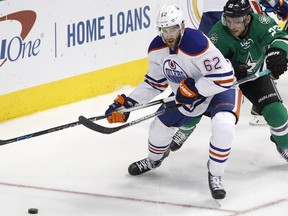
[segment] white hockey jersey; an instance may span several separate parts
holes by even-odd
[[[146,103],[165,90],[169,85],[175,95],[181,81],[186,78],[193,78],[195,81],[195,85],[198,91],[203,97],[195,102],[191,105],[186,105],[178,109],[186,116],[197,116],[203,114],[206,110],[210,102],[214,95],[224,91],[232,85],[235,80],[234,73],[231,63],[223,57],[221,53],[202,32],[190,28],[186,28],[182,37],[180,45],[172,51],[163,41],[161,36],[156,36],[151,43],[148,52],[149,68],[144,81],[135,88],[129,96],[130,97],[139,103]]]

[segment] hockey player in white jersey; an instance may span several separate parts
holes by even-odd
[[[231,87],[234,80],[234,72],[232,66],[201,31],[189,28],[185,28],[183,14],[179,6],[175,5],[165,6],[161,9],[157,18],[157,25],[160,34],[153,39],[148,50],[149,68],[144,80],[127,96],[123,94],[118,96],[106,111],[106,114],[113,114],[107,118],[110,123],[125,122],[129,116],[117,111],[117,108],[123,106],[128,108],[138,103],[145,103],[162,93],[169,85],[176,96],[176,101],[169,102],[167,106],[173,106],[177,103],[183,104],[183,107],[167,112],[154,119],[149,128],[148,149],[148,157],[133,163],[129,166],[128,170],[131,175],[138,175],[159,167],[170,151],[169,147],[176,129],[191,119],[199,121],[204,113],[211,117],[211,129],[212,135],[208,141],[209,147],[208,174],[208,181],[213,199],[223,199],[226,194],[221,179],[223,175],[230,153],[235,131],[235,124],[237,123],[242,97],[241,92],[235,87]]]

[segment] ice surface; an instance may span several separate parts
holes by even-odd
[[[208,187],[206,162],[208,158],[208,146],[210,134],[210,119],[205,117],[180,151],[171,153],[160,168],[147,173],[141,176],[129,176],[127,170],[129,164],[147,156],[147,146],[148,128],[152,119],[110,135],[100,134],[80,126],[1,146],[0,153],[0,215],[15,216],[27,215],[28,208],[34,207],[39,209],[38,215],[45,216],[90,216],[95,215],[108,216],[115,215],[136,216],[156,215],[160,216],[189,215],[205,216],[210,215],[232,216],[241,215],[249,216],[268,215],[287,215],[288,209],[288,164],[279,155],[274,145],[269,139],[269,128],[265,126],[249,126],[251,104],[246,99],[242,108],[241,118],[237,128],[237,133],[223,181],[227,194],[226,198],[221,202],[221,207],[212,199]],[[79,115],[90,117],[103,114],[107,107],[118,93],[129,93],[133,88],[127,87],[117,92],[39,113],[5,122],[0,124],[0,139],[7,139],[68,123],[77,121]],[[288,105],[288,77],[286,73],[278,83],[278,88],[287,107]],[[129,121],[154,111],[156,107],[131,113]],[[108,125],[105,121],[101,120],[102,124]]]

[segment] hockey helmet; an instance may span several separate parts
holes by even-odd
[[[162,8],[159,12],[157,19],[157,27],[159,30],[164,27],[168,27],[173,26],[178,24],[181,29],[182,23],[184,23],[183,14],[183,13],[181,9],[178,5],[174,4],[173,5],[163,6]]]
[[[226,17],[226,16],[231,17],[243,17],[253,12],[253,9],[252,9],[250,4],[248,0],[228,0],[225,6],[224,7],[223,12],[223,16]]]

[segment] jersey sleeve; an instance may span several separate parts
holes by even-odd
[[[231,87],[235,80],[234,75],[234,71],[231,64],[229,60],[225,59],[221,52],[210,42],[210,45],[208,50],[200,56],[194,61],[201,62],[199,68],[203,76],[202,75],[195,85],[199,93],[203,96],[208,97],[217,94],[226,90]]]
[[[275,20],[265,15],[261,15],[259,16],[255,16],[255,19],[257,19],[258,25],[253,25],[254,27],[253,31],[259,35],[258,39],[261,46],[266,48],[267,49],[270,47],[277,47],[283,49],[288,53],[288,34],[285,30],[284,32],[275,21]]]
[[[192,64],[195,71],[190,75],[195,78],[195,85],[199,93],[203,96],[208,97],[222,92],[231,86],[234,80],[234,72],[230,62],[225,59],[223,55],[204,34],[199,31],[193,30],[190,29],[187,37],[182,39],[181,48],[186,55],[191,57]],[[196,76],[197,72],[200,76]]]
[[[274,40],[281,37],[285,35],[285,32],[281,30],[280,26],[276,23],[274,19],[266,15],[255,15],[254,14],[253,19],[255,19],[255,23],[252,27],[251,31],[255,33],[254,34],[258,36],[258,42],[264,47],[271,44]]]
[[[165,91],[168,86],[168,82],[165,76],[162,72],[161,64],[160,61],[161,53],[166,47],[161,38],[162,37],[156,37],[152,42],[149,47],[148,52],[148,57],[149,65],[148,70],[144,78],[144,81],[139,84],[132,92],[129,96],[130,97],[135,100],[139,103],[145,103],[149,101],[164,91]]]

